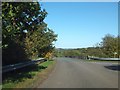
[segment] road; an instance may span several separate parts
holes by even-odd
[[[87,62],[83,60],[78,59],[66,58],[57,58],[57,63],[54,69],[50,75],[49,75],[48,79],[47,79],[37,88],[118,88],[118,70],[112,70],[108,68],[105,68],[110,66],[113,65],[115,64],[113,63],[109,63],[111,62],[106,63],[102,62],[95,62],[97,63],[91,62]]]

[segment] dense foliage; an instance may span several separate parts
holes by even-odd
[[[119,43],[118,38],[120,37],[116,37],[112,35],[108,34],[102,39],[101,45],[103,53],[109,57],[118,57],[120,53],[119,54],[118,41]]]
[[[46,22],[45,24],[44,20],[47,15],[47,13],[44,8],[43,10],[38,2],[2,2],[2,38],[3,64],[8,64],[15,63],[23,61],[30,59],[37,58],[38,56],[45,57],[45,55],[49,52],[53,53],[52,52],[53,48],[53,41],[57,41],[56,40],[57,35],[50,29],[48,28]]]

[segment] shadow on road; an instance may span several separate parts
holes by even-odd
[[[120,71],[120,65],[112,65],[108,66],[103,66],[106,68],[111,70]]]

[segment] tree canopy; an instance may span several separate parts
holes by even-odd
[[[119,52],[118,43],[118,38],[120,37],[116,37],[112,35],[108,34],[102,39],[101,45],[103,52],[103,53],[109,57],[118,57],[118,53],[119,55],[118,50]],[[116,54],[116,55],[115,56],[115,54]]]
[[[2,2],[2,40],[3,58],[3,64],[7,64],[19,62],[26,59],[27,58],[32,59],[38,57],[38,56],[45,57],[45,54],[49,53],[47,52],[52,52],[53,48],[54,50],[53,43],[55,41],[57,36],[58,35],[54,34],[53,30],[48,28],[46,22],[45,24],[44,20],[48,13],[47,13],[45,9],[42,9],[39,3],[37,2]]]

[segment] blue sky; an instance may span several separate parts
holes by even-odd
[[[45,8],[48,13],[48,14],[44,21],[47,23],[49,28],[53,29],[53,30],[58,36],[56,43],[55,41],[55,46],[58,48],[76,48],[91,47],[96,45],[94,44],[101,42],[102,38],[107,34],[111,34],[117,36],[118,34],[118,3],[116,2],[94,2],[74,2],[76,3],[70,2],[42,2],[42,8]]]

